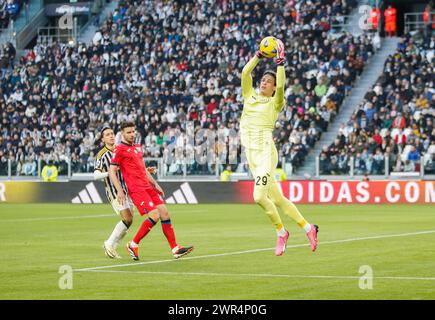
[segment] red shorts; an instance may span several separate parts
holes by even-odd
[[[129,194],[131,199],[138,210],[141,216],[155,210],[158,205],[164,204],[164,201],[161,195],[154,189],[149,189],[151,190],[146,190]]]

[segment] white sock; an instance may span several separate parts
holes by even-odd
[[[137,245],[133,240],[131,241],[130,242],[130,246],[133,247],[138,247],[138,243]]]
[[[173,255],[179,248],[179,246],[177,246],[173,248],[172,251]]]
[[[308,233],[311,229],[311,225],[308,223],[306,223],[304,227],[303,227],[306,232]]]
[[[275,232],[277,232],[277,236],[280,237],[284,237],[286,234],[286,229],[283,227],[280,228],[280,229]]]
[[[124,237],[128,229],[127,228],[123,221],[119,221],[115,227],[112,233],[107,241],[112,247],[116,248],[116,247],[121,239]]]
[[[128,232],[128,229],[127,228],[119,234],[114,245],[115,249],[116,249],[120,242]]]

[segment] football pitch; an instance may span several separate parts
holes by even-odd
[[[275,232],[264,213],[255,205],[222,204],[216,205],[169,205],[178,242],[182,245],[193,244],[196,248],[191,254],[178,260],[173,259],[159,223],[141,243],[139,252],[141,260],[136,262],[131,259],[123,246],[132,237],[144,219],[135,212],[134,223],[118,250],[123,259],[111,260],[104,255],[101,245],[111,232],[118,219],[110,205],[0,204],[0,299],[244,299],[266,300],[273,299],[435,299],[435,206],[428,205],[299,205],[300,210],[309,221],[320,225],[318,251],[312,254],[305,233],[286,216],[282,215],[283,221],[290,233],[286,251],[282,257],[274,256]]]

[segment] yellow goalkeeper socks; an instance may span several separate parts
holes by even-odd
[[[263,189],[254,189],[254,198],[255,202],[261,206],[265,212],[266,216],[267,215],[278,232],[282,229],[283,229],[283,225],[277,209],[275,205],[269,198],[267,195],[267,190],[262,188]]]
[[[275,183],[270,186],[269,195],[270,197],[284,213],[295,221],[302,228],[307,232],[309,231],[311,227],[309,223],[305,219],[294,204],[283,195],[277,183]]]

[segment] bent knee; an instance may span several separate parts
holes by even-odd
[[[165,205],[161,205],[159,206],[158,207],[159,215],[161,220],[165,220],[169,219],[169,213],[167,207]]]
[[[148,213],[148,217],[152,219],[153,221],[157,223],[160,219],[160,214],[159,210],[156,209]]]

